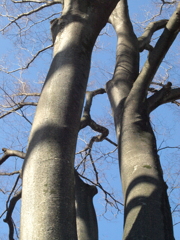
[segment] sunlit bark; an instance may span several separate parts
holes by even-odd
[[[117,1],[100,1],[93,2],[85,1],[72,1],[68,0],[64,2],[62,16],[52,22],[52,32],[54,43],[54,57],[45,82],[38,105],[30,136],[28,149],[23,169],[23,184],[22,199],[21,222],[21,239],[40,239],[45,240],[54,239],[73,240],[77,239],[74,201],[74,159],[77,137],[80,126],[80,120],[90,66],[91,53],[96,39],[100,31],[104,26]]]
[[[117,135],[118,139],[120,171],[124,195],[125,208],[124,213],[124,240],[147,239],[163,239],[174,240],[173,233],[171,214],[167,194],[167,186],[163,179],[163,175],[157,151],[155,138],[149,120],[148,102],[146,98],[149,85],[161,62],[167,51],[177,35],[177,25],[179,21],[178,15],[179,7],[175,12],[167,24],[165,29],[155,47],[149,54],[147,62],[138,76],[138,56],[136,44],[137,40],[135,36],[127,13],[128,9],[126,0],[121,0],[112,15],[110,19],[117,33],[118,39],[116,66],[113,79],[107,83],[107,91],[110,99],[115,121]],[[122,23],[116,22],[116,18],[123,19]],[[116,70],[119,65],[119,72]],[[120,49],[118,48],[121,43]]]

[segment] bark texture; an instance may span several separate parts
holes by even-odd
[[[106,88],[112,107],[118,141],[119,162],[125,202],[124,235],[123,240],[143,240],[147,239],[156,240],[173,240],[172,222],[169,204],[166,191],[167,187],[164,181],[156,146],[155,138],[149,120],[149,112],[155,108],[154,98],[147,99],[148,88],[160,63],[179,32],[179,22],[180,4],[165,28],[155,47],[151,51],[143,68],[139,74],[139,53],[150,41],[151,33],[147,33],[148,41],[143,40],[143,44],[140,45],[135,35],[129,18],[127,0],[121,0],[116,7],[118,0],[64,0],[63,5],[63,11],[61,17],[51,22],[52,35],[54,46],[54,56],[39,101],[29,140],[28,148],[22,174],[23,180],[21,223],[21,240],[98,240],[98,235],[96,218],[91,198],[96,194],[96,189],[85,184],[76,176],[74,177],[74,160],[77,137],[80,127],[80,120],[90,67],[91,55],[94,44],[99,33],[109,19],[117,34],[118,39],[116,64],[113,79],[108,82]],[[163,101],[169,101],[176,93],[172,96],[166,97]],[[165,26],[164,21],[160,27]]]
[[[114,73],[113,79],[108,82],[106,87],[113,111],[118,141],[119,159],[120,170],[122,182],[124,197],[125,208],[124,213],[124,240],[143,240],[147,239],[156,240],[174,240],[172,222],[170,208],[167,195],[167,186],[163,179],[163,175],[157,151],[155,137],[149,121],[149,113],[147,95],[148,88],[163,58],[177,35],[177,26],[178,20],[177,15],[180,5],[167,24],[163,33],[152,52],[150,52],[147,62],[140,73],[138,67],[139,58],[137,38],[135,37],[128,14],[127,0],[121,0],[111,15],[110,20],[117,34],[118,40],[116,66]],[[122,19],[121,23],[116,19]]]
[[[96,193],[97,195],[97,190],[95,186],[91,186],[83,182],[78,175],[76,171],[75,174],[75,200],[76,214],[76,218],[77,230],[78,240],[98,240],[98,228],[95,210],[93,204],[93,198]]]
[[[77,1],[65,0],[61,17],[52,22],[52,27],[54,46],[54,55],[41,95],[38,105],[29,140],[29,144],[27,153],[23,168],[23,187],[22,198],[21,221],[21,240],[59,240],[77,240],[75,213],[74,174],[74,159],[77,137],[80,125],[80,120],[90,66],[91,53],[96,39],[100,31],[106,23],[111,12],[116,5],[117,1],[86,1]]]

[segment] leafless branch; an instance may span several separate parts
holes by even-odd
[[[166,149],[180,149],[180,146],[171,147],[169,146],[165,146],[167,147],[160,148],[156,151],[160,151]]]
[[[169,102],[177,104],[179,107],[180,103],[176,101],[176,100],[180,99],[180,88],[172,89],[171,90],[171,85],[172,85],[169,81],[166,85],[165,84],[161,90],[155,92],[152,96],[148,98],[147,103],[148,101],[149,112],[151,112],[159,106],[161,105]]]
[[[4,163],[8,158],[12,156],[16,156],[21,158],[24,159],[25,158],[25,154],[26,153],[15,150],[13,150],[5,148],[4,148],[1,150],[5,153],[4,154],[1,158],[0,161],[0,165]]]
[[[93,143],[95,142],[99,142],[103,140],[108,136],[109,132],[110,131],[106,128],[96,123],[95,121],[91,120],[89,125],[93,130],[98,132],[102,134],[92,137],[92,138],[89,144],[88,144],[89,146],[87,147],[92,148]]]
[[[117,147],[118,145],[118,144],[109,139],[110,138],[105,137],[105,140]]]
[[[63,1],[61,0],[54,0],[50,1],[46,0],[48,1],[44,0],[24,0],[20,1],[10,0],[14,3],[27,3],[31,2],[40,3],[44,3],[49,4],[53,2],[54,4],[57,3],[63,3]]]
[[[15,172],[8,173],[4,172],[0,172],[0,175],[3,176],[11,176],[16,174],[20,174],[20,171],[13,171]]]
[[[151,38],[154,32],[165,27],[168,21],[167,19],[158,21],[154,22],[151,22],[146,28],[144,32],[141,37],[138,38],[139,46],[139,51],[141,52],[145,49],[152,51],[150,50],[154,49],[150,45]]]
[[[99,94],[104,94],[106,92],[105,89],[101,88],[102,89],[98,89],[93,91],[87,91],[86,94],[86,101],[84,109],[83,116],[81,119],[80,129],[84,128],[89,125],[89,124],[91,120],[90,111],[92,104],[93,97]]]
[[[16,107],[13,106],[14,108],[8,111],[0,116],[0,119],[14,112],[15,112],[25,106],[37,106],[37,103],[33,102],[22,102],[15,104],[18,106]]]
[[[112,194],[106,191],[100,183],[95,183],[88,178],[83,175],[80,174],[81,177],[89,182],[99,188],[104,192],[105,196],[105,198],[106,202],[112,206],[113,206],[119,211],[121,211],[118,205],[119,203],[122,207],[123,206],[125,205],[123,204],[119,201],[114,198]],[[108,196],[114,201],[112,202],[108,200]]]
[[[92,138],[89,143],[87,149],[91,149],[94,142],[99,142],[106,138],[108,136],[109,132],[110,131],[106,128],[98,124],[93,120],[91,118],[90,112],[92,104],[93,97],[99,94],[103,94],[106,92],[105,89],[101,88],[102,89],[93,90],[95,91],[90,91],[86,92],[86,103],[84,109],[83,117],[81,119],[80,129],[87,127],[85,126],[90,126],[93,130],[98,132],[102,134],[92,137]]]
[[[7,223],[9,227],[9,240],[14,240],[14,223],[12,218],[12,214],[16,204],[21,197],[22,190],[20,190],[20,191],[16,193],[10,201],[10,203],[7,209],[7,212],[6,217],[3,221]]]
[[[172,83],[169,82],[165,85],[164,85],[162,89],[158,91],[155,92],[152,96],[148,98],[147,103],[148,101],[149,111],[150,112],[157,108],[160,104],[160,103],[164,97],[165,96],[169,94],[171,90]]]
[[[15,96],[24,96],[28,97],[30,96],[34,96],[37,97],[35,96],[39,97],[40,95],[40,93],[19,93],[12,95]]]
[[[149,21],[154,21],[154,19],[155,19],[161,15],[163,11],[163,6],[164,8],[165,3],[162,3],[161,5],[160,3],[159,10],[157,13],[157,14],[154,15],[148,19],[143,22],[144,23],[151,22]]]
[[[140,105],[141,104],[143,100],[141,100],[146,98],[148,89],[150,84],[156,73],[158,68],[170,47],[179,33],[180,19],[180,13],[179,15],[180,9],[180,5],[179,3],[177,8],[174,12],[167,24],[163,32],[157,42],[153,50],[149,54],[148,58],[144,65],[135,82],[134,85],[135,92],[139,91],[138,92],[139,94],[138,96],[139,100],[138,100]]]
[[[21,175],[21,171],[13,171],[15,172],[7,173],[0,173],[0,175],[10,176],[16,174],[18,174],[18,176],[10,193],[6,202],[6,209],[2,215],[1,214],[1,218],[3,216],[5,212],[7,212],[6,217],[3,221],[7,223],[9,227],[9,238],[10,240],[14,240],[14,229],[16,229],[16,227],[12,218],[12,214],[14,209],[17,202],[21,197],[21,190],[18,192],[11,198],[12,195],[15,190]],[[12,156],[16,156],[24,159],[25,157],[25,153],[15,150],[13,150],[4,148],[2,149],[4,153],[4,154],[0,160],[0,166],[8,157]]]
[[[13,194],[14,191],[17,185],[20,178],[20,173],[17,178],[11,191],[6,202],[6,209],[8,209],[8,204],[12,194]]]
[[[16,72],[22,70],[28,69],[28,68],[33,61],[37,58],[39,54],[43,52],[52,47],[53,47],[53,44],[50,45],[40,50],[30,59],[26,65],[26,66],[20,68],[10,71],[3,71],[8,74]]]
[[[14,19],[10,21],[11,22],[7,24],[4,28],[0,29],[1,32],[2,30],[2,32],[12,24],[17,22],[17,21],[23,17],[28,16],[41,10],[45,8],[55,4],[60,2],[47,2],[49,3],[44,3],[46,4],[42,5],[39,7],[28,12],[24,13],[21,14],[16,17],[11,16],[7,16],[9,19],[12,18]]]
[[[2,189],[0,189],[0,190],[3,194],[7,193]],[[1,217],[1,216],[0,215],[0,217]]]
[[[6,217],[3,221],[7,223],[9,227],[9,240],[14,240],[14,236],[13,238],[14,233],[14,229],[15,225],[13,220],[12,218],[12,214],[15,206],[17,202],[21,197],[21,190],[18,192],[11,198],[11,196],[15,190],[16,187],[18,183],[20,176],[20,174],[19,174],[15,182],[10,194],[9,195],[9,196],[6,202],[6,211],[0,216],[2,217],[5,212],[7,212]],[[9,202],[10,200],[10,204]]]
[[[170,1],[172,2],[168,1],[161,0],[163,4],[174,4],[178,2],[176,0],[174,1]]]
[[[30,25],[26,25],[23,27],[17,27],[19,28],[19,32],[18,33],[20,37],[22,34],[22,33],[26,32],[36,25],[37,25],[46,21],[50,19],[52,19],[52,17],[57,16],[61,15],[60,14],[60,12],[56,13],[54,13],[44,18],[39,20],[40,21],[37,20],[36,22],[32,22],[34,23]]]
[[[175,104],[179,107],[180,106],[180,102],[179,102],[175,100],[171,102]]]
[[[165,85],[162,83],[154,82],[150,83],[153,85],[157,85],[163,87]]]
[[[90,154],[91,165],[92,163],[93,168],[96,178],[96,183],[99,183],[98,171],[97,170],[92,156],[90,152],[89,156]]]
[[[173,224],[173,226],[180,224],[180,222],[175,222],[177,223]]]

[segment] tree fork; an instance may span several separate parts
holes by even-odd
[[[107,83],[106,87],[113,111],[116,130],[118,140],[119,160],[125,205],[124,226],[124,240],[142,240],[147,239],[174,240],[172,226],[172,220],[166,191],[167,187],[164,181],[158,155],[157,154],[156,141],[149,120],[148,108],[146,98],[147,91],[143,87],[149,79],[144,79],[144,82],[136,79],[138,76],[138,53],[139,49],[136,38],[134,34],[128,14],[127,1],[124,0],[119,3],[111,16],[110,21],[115,29],[118,37],[118,42],[116,64],[113,79]],[[120,25],[116,19],[124,19]],[[143,99],[141,94],[144,94]]]

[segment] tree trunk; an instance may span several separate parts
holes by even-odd
[[[161,170],[159,158],[157,154],[156,143],[149,121],[149,117],[147,111],[147,107],[145,103],[140,104],[136,109],[136,99],[132,99],[129,101],[130,95],[126,101],[124,108],[121,133],[119,143],[119,154],[121,174],[125,202],[124,225],[124,239],[128,240],[137,239],[156,239],[163,240],[167,239],[172,240],[174,239],[170,208],[166,191],[167,190],[167,186],[163,179],[162,170]]]
[[[77,230],[78,240],[98,240],[98,228],[96,215],[95,210],[93,204],[93,198],[96,193],[97,195],[97,187],[86,184],[81,180],[76,171],[75,172],[75,200],[76,214],[76,218]]]
[[[124,198],[124,240],[143,240],[147,239],[152,240],[173,240],[173,229],[169,203],[166,191],[167,186],[163,179],[159,158],[157,154],[156,142],[149,120],[148,105],[146,99],[146,94],[148,85],[152,79],[136,80],[139,71],[138,66],[138,52],[139,50],[137,40],[134,34],[128,14],[127,1],[121,0],[111,16],[110,20],[117,33],[118,39],[116,66],[112,80],[108,82],[106,87],[113,111],[118,141],[119,159],[120,170],[122,182]],[[118,23],[117,19],[123,19],[122,24]]]
[[[96,39],[100,31],[106,23],[111,12],[118,1],[98,1],[94,2],[84,1],[75,1],[65,0],[63,11],[61,18],[52,22],[52,32],[54,44],[54,57],[45,82],[43,88],[36,112],[29,140],[29,144],[27,153],[23,168],[23,185],[22,198],[21,221],[21,240],[30,240],[34,239],[39,240],[77,240],[75,212],[74,179],[74,159],[77,137],[80,125],[80,119],[90,66],[91,53]]]

